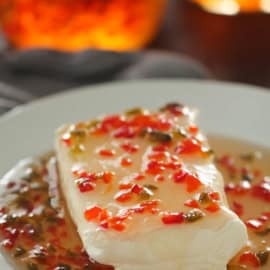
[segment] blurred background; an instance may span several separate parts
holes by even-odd
[[[183,0],[181,1],[170,1],[171,8],[166,19],[166,25],[155,44],[159,48],[181,52],[191,56],[200,61],[208,67],[214,78],[224,80],[241,82],[265,86],[270,86],[270,0]]]
[[[75,0],[0,0],[0,22],[1,26],[0,59],[0,78],[2,95],[13,104],[62,90],[81,85],[122,79],[155,78],[169,77],[211,79],[241,82],[269,87],[270,83],[270,0]],[[21,95],[14,103],[14,96],[18,97],[19,90],[22,90]]]

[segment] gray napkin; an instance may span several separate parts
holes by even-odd
[[[117,53],[108,51],[90,50],[84,51],[77,53],[67,53],[50,50],[26,50],[17,52],[11,51],[4,51],[0,56],[0,113],[5,112],[18,105],[32,100],[36,98],[73,88],[79,86],[116,80],[144,79],[151,78],[208,78],[209,74],[207,70],[201,65],[193,60],[182,55],[168,53],[156,51],[148,51],[137,53]]]

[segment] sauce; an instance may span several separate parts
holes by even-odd
[[[110,267],[102,267],[98,264],[90,261],[84,249],[74,226],[69,216],[61,195],[58,185],[58,180],[56,166],[56,160],[53,154],[48,154],[36,159],[28,159],[21,162],[2,179],[1,183],[2,187],[0,197],[0,223],[1,245],[11,262],[16,265],[18,269],[37,270],[89,270],[110,269]]]
[[[231,140],[218,137],[210,137],[210,142],[213,148],[218,153],[217,164],[225,179],[226,184],[225,189],[229,204],[232,210],[236,212],[239,216],[247,225],[250,242],[248,246],[237,256],[232,260],[227,270],[253,269],[268,270],[270,266],[270,179],[265,176],[270,174],[269,162],[270,160],[270,151],[261,147],[236,140]],[[244,265],[239,267],[239,261]]]
[[[55,154],[51,153],[36,159],[28,159],[21,162],[0,181],[0,236],[2,248],[8,259],[20,269],[35,270],[77,270],[81,269],[104,270],[111,270],[111,267],[98,264],[89,259],[84,249],[66,208],[58,184],[58,176],[56,166]],[[253,145],[230,139],[212,136],[210,142],[217,155],[217,165],[224,175],[226,183],[226,191],[230,207],[234,210],[247,225],[251,243],[230,262],[228,270],[254,269],[267,270],[270,265],[270,223],[270,190],[267,177],[263,183],[264,175],[270,174],[268,165],[270,158],[270,151]]]

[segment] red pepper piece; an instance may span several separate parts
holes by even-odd
[[[225,185],[224,189],[226,194],[231,193],[233,193],[235,189],[236,185],[233,183],[229,183]]]
[[[121,165],[124,167],[128,167],[132,165],[132,160],[131,159],[126,157],[127,158],[123,158],[121,161]]]
[[[231,166],[233,163],[234,165],[234,160],[231,156],[227,155],[223,155],[222,157],[218,159],[218,162],[222,165],[226,167]]]
[[[240,256],[239,262],[242,264],[256,268],[260,267],[260,261],[258,257],[254,254],[251,252],[248,251],[246,252]]]
[[[208,193],[210,198],[214,200],[219,201],[220,199],[220,194],[217,192],[212,192]]]
[[[167,111],[172,114],[179,117],[179,116],[183,116],[184,114],[184,107],[182,106],[180,106],[176,104],[170,104],[166,107],[166,111]]]
[[[234,201],[233,204],[233,211],[240,217],[242,216],[244,212],[244,208],[242,204],[239,203]]]
[[[192,154],[201,153],[202,151],[202,147],[200,143],[193,139],[185,139],[187,140],[183,140],[180,146],[176,147],[175,152],[178,154]]]
[[[202,185],[202,184],[198,178],[186,172],[181,170],[173,175],[173,179],[175,183],[186,183],[186,188],[187,192],[191,193],[197,191]]]
[[[80,178],[86,178],[88,174],[85,170],[79,169],[72,169],[72,172],[73,176]]]
[[[155,181],[159,182],[163,182],[165,179],[166,178],[162,175],[156,175],[155,177]]]
[[[110,215],[109,214],[107,210],[106,209],[102,209],[102,210],[99,214],[98,218],[100,222],[102,222],[107,221]]]
[[[169,162],[164,164],[164,165],[167,169],[176,170],[181,168],[182,166],[182,164],[177,161],[172,161],[174,162]]]
[[[10,239],[4,239],[1,243],[1,244],[5,249],[10,250],[14,248],[14,244],[16,244]]]
[[[184,221],[185,220],[184,213],[180,212],[181,213],[165,213],[162,218],[162,222],[167,225],[174,224],[182,224]]]
[[[259,230],[263,228],[263,223],[260,221],[256,219],[251,219],[245,222],[245,223],[248,228],[255,230]]]
[[[130,121],[130,125],[138,128],[139,129],[147,128],[151,128],[155,130],[168,131],[171,127],[171,123],[167,120],[163,118],[159,118],[158,120],[157,116],[153,115],[137,115]]]
[[[225,192],[227,193],[231,193],[235,195],[242,196],[248,194],[251,189],[251,186],[249,182],[245,181],[243,181],[240,185],[238,184],[230,183],[225,186]]]
[[[270,220],[270,212],[263,212],[262,215],[265,216],[267,216]]]
[[[84,193],[86,192],[93,191],[95,189],[96,185],[96,184],[90,181],[86,178],[87,179],[81,178],[77,181],[77,185],[80,191],[80,192]]]
[[[19,232],[18,230],[14,228],[8,228],[10,227],[6,228],[3,234],[4,238],[4,239],[1,243],[2,246],[7,249],[13,249],[17,240],[18,236],[19,236]]]
[[[103,175],[102,180],[103,178],[104,183],[108,184],[109,182],[110,184],[113,178],[114,173],[110,172],[105,172]]]
[[[11,189],[15,187],[16,185],[16,183],[12,181],[8,183],[6,187],[8,188],[6,189]]]
[[[123,203],[129,201],[132,197],[132,193],[130,192],[124,192],[126,193],[122,193],[116,196],[115,199],[119,202]]]
[[[121,148],[128,153],[132,154],[136,153],[139,149],[139,147],[140,146],[129,143],[123,143],[122,145],[121,143]]]
[[[159,201],[157,200],[151,200],[153,201],[148,201],[141,203],[141,206],[146,208],[151,207],[149,208],[156,207],[159,205]]]
[[[140,214],[144,213],[145,210],[144,207],[141,206],[133,208],[134,213],[136,213]]]
[[[94,206],[88,209],[84,212],[85,219],[88,221],[92,221],[98,218],[99,216],[102,212],[102,208],[98,207],[99,206]]]
[[[108,150],[104,149],[99,151],[99,155],[103,156],[104,157],[113,157],[115,155],[115,151],[113,150]]]
[[[111,228],[117,231],[121,232],[125,230],[126,228],[126,226],[124,222],[116,222],[111,224]]]
[[[151,160],[163,160],[167,158],[168,157],[168,153],[166,152],[155,152],[151,154],[147,157]]]
[[[185,206],[193,208],[200,208],[199,203],[196,201],[198,200],[193,199],[186,201],[184,204]]]
[[[153,214],[157,214],[159,211],[159,207],[158,209],[159,203],[159,201],[157,200],[153,200],[151,201],[147,201],[140,204],[140,208],[141,206],[144,210],[145,211],[149,212]]]
[[[167,131],[171,128],[172,124],[170,123],[171,122],[165,119],[159,119],[159,121],[157,121],[156,128],[157,130],[166,131]]]
[[[185,182],[186,178],[187,172],[186,172],[182,170],[178,172],[177,172],[173,175],[173,179],[175,183],[181,183]]]
[[[161,152],[165,152],[168,148],[168,146],[164,144],[160,144],[162,145],[157,145],[153,147],[153,151]]]
[[[130,139],[135,137],[136,133],[134,129],[130,127],[126,126],[123,126],[116,130],[113,134],[114,137],[119,139],[122,138]]]
[[[190,125],[192,126],[189,126],[188,131],[189,129],[189,132],[193,134],[197,134],[199,130],[200,129],[196,126],[194,125]]]
[[[109,221],[109,226],[113,229],[120,232],[124,230],[125,230],[126,226],[125,221],[127,217],[126,216],[120,217],[122,216],[114,216],[116,217],[112,217]]]
[[[135,181],[140,181],[146,178],[145,177],[145,176],[141,174],[137,174],[134,178]]]
[[[220,205],[219,204],[215,202],[211,202],[210,205],[208,205],[205,209],[209,212],[214,213],[220,210]]]
[[[111,129],[115,129],[119,128],[125,124],[126,122],[120,117],[122,116],[116,115],[110,115],[112,116],[105,117],[102,122],[101,125],[101,129],[105,131],[109,131]]]
[[[64,144],[69,147],[71,146],[72,142],[71,135],[68,133],[67,133],[63,135],[61,139]]]
[[[97,136],[106,134],[108,132],[107,129],[101,127],[98,127],[94,128],[91,132],[92,135],[96,135]]]
[[[119,187],[120,190],[127,190],[131,188],[132,186],[132,184],[130,183],[126,183],[128,184],[120,184]]]
[[[262,181],[261,183],[252,187],[252,194],[253,196],[261,199],[267,202],[270,202],[270,182],[268,181]]]
[[[257,219],[261,222],[264,223],[268,221],[269,219],[269,217],[264,215],[262,215]]]
[[[150,161],[147,166],[147,168],[146,173],[154,175],[160,174],[164,172],[166,168],[165,167],[163,162],[159,161]]]
[[[109,223],[106,221],[104,221],[100,223],[100,227],[106,230],[109,229]]]
[[[140,185],[135,184],[135,186],[134,184],[131,190],[131,192],[136,193],[134,194],[139,194],[143,191],[143,187],[138,186]]]
[[[131,126],[138,127],[141,129],[142,128],[151,127],[153,122],[152,117],[149,115],[136,115],[129,123]]]
[[[197,191],[202,185],[202,184],[198,178],[192,175],[188,174],[185,177],[185,181],[187,185],[187,191],[191,193]]]

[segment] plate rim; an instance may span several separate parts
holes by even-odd
[[[158,78],[156,79],[144,79],[124,80],[105,82],[94,84],[90,84],[82,86],[76,87],[72,87],[68,88],[61,92],[52,94],[38,98],[26,103],[17,106],[9,111],[5,113],[0,116],[0,125],[4,122],[9,120],[19,114],[23,113],[24,110],[31,109],[32,106],[37,106],[55,99],[56,98],[61,98],[66,96],[70,96],[80,94],[77,92],[96,91],[106,91],[106,88],[108,88],[119,85],[121,88],[123,85],[134,84],[153,84],[157,82],[168,83],[178,83],[193,84],[199,83],[205,86],[209,85],[211,87],[217,86],[218,87],[222,86],[230,88],[236,87],[238,91],[242,91],[254,93],[255,91],[265,95],[265,94],[270,96],[270,90],[265,87],[253,85],[237,82],[233,82],[223,81],[212,79],[168,79]]]

